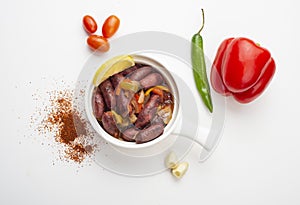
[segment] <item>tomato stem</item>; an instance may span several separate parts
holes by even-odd
[[[205,22],[204,13],[204,9],[203,8],[201,9],[202,13],[202,25],[200,29],[197,33],[197,34],[201,34],[199,33],[203,30]]]

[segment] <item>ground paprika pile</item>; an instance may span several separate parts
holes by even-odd
[[[95,148],[95,144],[91,141],[90,134],[91,134],[87,128],[87,124],[85,120],[81,118],[81,113],[77,109],[73,107],[73,91],[65,89],[67,90],[61,90],[49,92],[50,98],[50,105],[45,106],[44,110],[46,114],[44,118],[40,124],[39,123],[38,129],[40,134],[52,133],[54,135],[55,141],[59,143],[64,145],[63,151],[64,155],[64,159],[73,161],[79,163],[83,162],[86,157],[92,154]]]

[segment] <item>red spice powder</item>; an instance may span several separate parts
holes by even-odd
[[[71,160],[80,163],[89,155],[93,153],[95,146],[88,139],[90,133],[87,128],[87,123],[82,119],[78,110],[73,107],[72,98],[73,100],[73,92],[69,90],[58,91],[50,92],[50,106],[45,106],[46,116],[42,121],[38,129],[40,133],[45,133],[49,132],[54,133],[55,141],[65,145],[64,156],[67,160]]]

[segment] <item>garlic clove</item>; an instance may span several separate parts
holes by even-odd
[[[178,159],[175,153],[174,152],[170,152],[165,159],[165,163],[166,167],[170,169],[174,169],[177,165],[178,161]]]
[[[189,164],[186,162],[183,162],[179,163],[173,170],[172,168],[172,172],[173,176],[174,176],[179,179],[180,179],[184,176],[187,171],[189,167]]]

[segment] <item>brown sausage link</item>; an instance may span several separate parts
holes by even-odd
[[[148,101],[145,105],[143,110],[139,113],[135,126],[140,129],[146,126],[155,116],[157,111],[157,107],[159,106],[160,100],[160,96],[156,95],[152,95]]]
[[[162,84],[163,80],[163,77],[158,73],[152,73],[148,75],[141,80],[140,79],[140,84],[143,88],[147,89],[154,86]]]
[[[105,106],[103,98],[99,88],[96,88],[96,90],[93,96],[93,101],[92,99],[93,105],[92,103],[94,114],[97,120],[101,120],[102,116],[103,115]]]
[[[121,72],[120,73],[121,75],[126,76],[131,73],[138,69],[139,68],[135,65],[133,66],[132,66],[128,68]]]
[[[153,68],[149,66],[146,66],[142,67],[138,69],[131,73],[129,78],[134,81],[138,81],[142,79],[146,76],[153,71]]]
[[[117,106],[117,110],[119,114],[123,117],[124,117],[128,116],[129,112],[129,105],[131,100],[134,95],[134,93],[132,92],[121,90],[120,94],[119,95],[118,97],[117,95],[117,100],[116,102]]]
[[[111,135],[116,138],[118,138],[119,134],[119,130],[116,125],[116,123],[114,119],[113,115],[111,111],[107,111],[109,112],[105,112],[102,116],[102,124],[105,131]]]
[[[114,88],[116,89],[118,87],[119,83],[123,81],[125,78],[122,74],[119,73],[114,75],[111,77],[111,82]]]
[[[115,108],[116,104],[115,94],[113,86],[109,79],[106,80],[100,84],[100,89],[101,91],[106,105],[110,110]]]
[[[135,138],[136,136],[139,132],[139,130],[133,127],[131,128],[130,128],[124,131],[121,136],[124,140],[129,141],[135,141]]]
[[[147,142],[152,140],[156,138],[162,134],[164,130],[164,128],[163,124],[154,124],[149,127],[139,132],[135,139],[136,143],[139,144]]]

